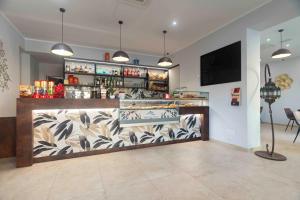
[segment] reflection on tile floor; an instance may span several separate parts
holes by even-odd
[[[191,200],[195,199],[230,200],[266,200],[270,199],[274,200],[281,199],[300,200],[300,138],[296,144],[292,144],[296,129],[284,133],[284,127],[276,126],[277,136],[276,152],[280,152],[288,157],[288,162],[275,162],[259,158],[248,152],[232,146],[215,142],[193,142],[143,149],[65,160],[36,164],[31,167],[15,169],[14,159],[0,159],[0,200],[17,200],[21,199],[40,200],[82,200],[107,200],[116,199],[120,200],[169,199]],[[262,133],[263,144],[270,139],[270,133],[267,125],[262,125]]]

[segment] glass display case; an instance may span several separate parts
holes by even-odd
[[[174,98],[179,100],[179,106],[182,107],[202,106],[209,106],[209,94],[208,92],[194,91],[180,90],[176,90],[173,92],[173,96]]]
[[[209,94],[208,92],[195,91],[181,90],[175,90],[173,93],[173,98],[179,100],[179,107],[184,107],[201,106],[208,106]]]
[[[152,125],[170,123],[179,123],[179,100],[163,100],[159,99],[155,100],[149,99],[144,99],[142,100],[120,100],[120,110],[119,115],[120,123],[120,127],[139,126],[148,125]]]

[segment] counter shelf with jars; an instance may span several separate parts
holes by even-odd
[[[120,109],[119,113],[120,127],[142,126],[147,125],[166,124],[175,123],[179,123],[179,105],[177,100],[143,99],[139,100],[120,100]]]

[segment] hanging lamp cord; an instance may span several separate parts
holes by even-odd
[[[121,38],[121,33],[122,23],[124,22],[120,21],[119,20],[120,30],[120,41],[119,39],[120,43],[120,51],[122,50],[122,46],[121,45],[122,45]]]
[[[283,32],[280,32],[280,37],[281,43],[281,50],[282,48],[283,45],[282,44],[283,44],[282,33]]]
[[[65,10],[64,8],[60,8],[60,12],[62,13],[62,25],[61,23],[62,29],[62,44],[64,40],[63,36],[64,38],[64,27],[63,29],[64,18],[63,17]]]
[[[166,56],[166,52],[165,43],[165,36],[167,32],[165,29],[163,32],[163,49],[164,49],[163,53],[164,57]]]

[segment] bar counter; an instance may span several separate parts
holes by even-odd
[[[16,166],[21,167],[30,166],[34,163],[69,158],[99,154],[124,150],[140,148],[183,142],[198,140],[209,140],[209,106],[179,107],[179,113],[180,117],[178,123],[170,123],[150,125],[140,125],[129,127],[124,127],[120,126],[120,100],[98,99],[41,99],[21,98],[17,100],[17,119]]]

